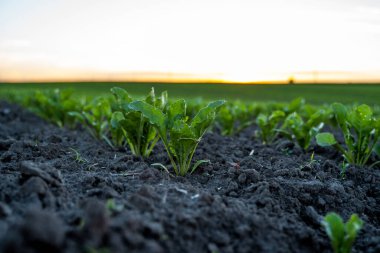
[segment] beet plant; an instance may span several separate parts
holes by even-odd
[[[141,112],[156,129],[164,145],[173,168],[176,175],[184,176],[188,173],[192,173],[202,162],[206,162],[204,159],[197,162],[191,167],[192,159],[196,149],[203,136],[210,127],[215,119],[217,108],[224,104],[224,101],[217,101],[209,103],[206,107],[202,108],[191,120],[186,115],[186,104],[185,100],[180,100],[168,105],[166,112],[159,108],[155,107],[144,101],[137,101],[130,103],[129,108],[137,112]]]
[[[311,115],[306,121],[296,112],[289,114],[286,118],[283,125],[279,131],[283,135],[287,138],[296,142],[299,146],[305,150],[309,148],[312,140],[321,129],[323,127],[324,123],[323,123],[327,115],[325,110],[321,109]]]
[[[232,135],[234,132],[234,130],[236,122],[236,109],[233,104],[225,104],[225,105],[221,107],[218,116],[216,120],[217,124],[221,130],[221,134],[224,135]]]
[[[259,112],[259,107],[254,104],[252,105],[248,105],[238,101],[231,103],[227,103],[223,105],[220,109],[216,119],[216,123],[221,130],[221,135],[232,135],[238,133],[244,129],[248,127],[254,123],[254,119]]]
[[[255,132],[255,135],[262,139],[263,144],[269,144],[273,142],[278,135],[278,130],[280,126],[281,121],[285,118],[285,114],[283,111],[277,110],[273,111],[270,115],[262,113],[257,116],[256,122],[259,128],[260,129]]]
[[[159,139],[157,132],[153,125],[150,124],[148,119],[145,118],[142,113],[132,109],[128,106],[134,101],[130,95],[122,88],[115,87],[110,90],[116,98],[115,112],[113,112],[111,120],[111,130],[112,142],[117,146],[123,146],[125,143],[128,144],[133,154],[137,156],[148,157]],[[164,111],[167,103],[167,92],[163,92],[159,98],[156,98],[154,88],[152,88],[149,94],[145,97],[144,102],[155,108]]]
[[[351,215],[350,219],[345,223],[339,215],[335,213],[328,213],[324,218],[322,222],[322,226],[323,226],[330,240],[334,253],[350,253],[353,244],[356,238],[358,233],[361,229],[365,223],[355,214]]]
[[[91,135],[100,140],[104,140],[111,145],[110,141],[107,136],[108,132],[108,123],[111,116],[111,108],[110,101],[103,97],[96,97],[86,105],[85,105],[81,111],[74,111],[67,113],[74,117],[89,131]]]
[[[334,103],[332,107],[334,115],[343,134],[345,146],[339,144],[332,133],[324,132],[326,133],[321,133],[316,136],[316,141],[321,147],[332,146],[341,152],[346,162],[353,165],[363,166],[367,164],[370,157],[375,148],[380,136],[380,120],[374,117],[371,108],[365,104],[358,106],[356,106],[350,109],[339,103]],[[380,162],[379,161],[372,164],[371,167]]]
[[[293,100],[288,104],[284,106],[283,106],[282,110],[284,111],[286,115],[288,115],[295,112],[299,112],[303,110],[306,102],[304,98],[300,97]]]
[[[74,127],[76,121],[74,117],[68,113],[71,111],[79,110],[82,105],[82,101],[77,99],[73,98],[73,90],[64,90],[54,89],[56,90],[41,91],[37,91],[32,95],[27,96],[27,97],[21,100],[24,106],[28,107],[34,112],[43,118],[61,127],[66,126],[70,127]]]

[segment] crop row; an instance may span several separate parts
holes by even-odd
[[[152,88],[148,95],[137,101],[123,89],[115,87],[111,89],[111,95],[89,99],[83,98],[75,98],[73,92],[68,90],[38,91],[28,95],[11,95],[10,99],[28,108],[49,121],[59,126],[73,128],[80,124],[84,126],[92,136],[107,143],[114,148],[128,146],[133,154],[144,158],[150,155],[156,144],[160,139],[165,148],[174,173],[181,176],[194,172],[199,165],[208,161],[200,160],[192,164],[192,159],[196,149],[204,134],[211,129],[218,131],[223,135],[233,135],[249,127],[254,126],[253,138],[258,138],[267,146],[280,137],[293,141],[307,153],[314,139],[321,147],[332,146],[342,153],[345,165],[352,165],[373,167],[379,163],[380,151],[380,117],[368,106],[363,104],[348,107],[338,103],[322,106],[314,106],[306,104],[304,99],[298,98],[287,104],[274,103],[260,104],[249,104],[238,102],[226,102],[221,100],[208,103],[197,101],[187,102],[182,99],[174,101],[168,100],[168,95],[166,91],[157,96]],[[363,227],[363,222],[355,213],[345,224],[340,216],[334,213],[328,213],[322,223],[331,241],[334,252],[345,253],[350,252],[357,233]],[[333,133],[321,131],[338,129],[338,139]],[[159,166],[170,172],[164,164],[155,163]],[[347,166],[342,166],[343,173]]]
[[[30,109],[44,118],[58,125],[73,128],[80,122],[95,138],[105,141],[114,148],[128,146],[135,156],[148,157],[160,138],[165,147],[175,173],[182,176],[195,170],[203,161],[199,161],[191,168],[191,160],[197,146],[204,134],[211,129],[218,131],[223,135],[234,135],[248,127],[255,126],[255,130],[251,137],[260,139],[263,144],[270,144],[280,137],[287,138],[307,152],[314,140],[322,147],[331,146],[335,148],[342,154],[344,161],[342,168],[342,174],[348,165],[366,166],[373,167],[380,162],[380,116],[367,105],[356,105],[350,107],[337,103],[331,105],[317,106],[306,104],[304,99],[298,98],[287,104],[271,103],[267,104],[217,101],[208,104],[202,101],[195,101],[187,102],[183,100],[172,101],[168,99],[168,95],[166,91],[156,96],[153,87],[146,97],[139,100],[133,98],[123,89],[115,87],[111,89],[111,95],[88,99],[84,97],[76,98],[71,90],[37,91],[33,94],[10,97],[15,101]],[[337,128],[338,137],[330,132],[321,132],[325,130],[333,130]],[[166,165],[156,164],[166,169]],[[339,143],[336,139],[344,141]]]

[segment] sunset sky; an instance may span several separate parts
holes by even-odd
[[[380,0],[268,0],[264,1],[248,0],[107,0],[0,0],[0,81],[127,80],[171,81],[182,80],[215,80],[245,82],[252,81],[285,81],[292,76],[297,81],[338,81],[342,82],[371,81],[380,81]]]

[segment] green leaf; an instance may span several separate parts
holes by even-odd
[[[147,103],[142,101],[135,101],[129,104],[130,109],[140,112],[148,119],[150,123],[154,125],[164,133],[166,132],[165,120],[165,116],[162,111]]]
[[[305,99],[304,99],[300,97],[298,98],[297,98],[291,101],[289,105],[286,109],[287,112],[290,113],[297,111],[302,107],[303,107],[305,103]]]
[[[337,142],[333,134],[329,133],[320,133],[316,135],[316,140],[318,145],[324,147],[335,145]]]
[[[223,100],[219,100],[211,102],[206,106],[208,107],[216,109],[223,105],[224,103],[225,105],[225,101]]]
[[[160,98],[158,102],[159,102],[157,106],[161,109],[164,110],[168,102],[168,95],[167,91],[163,91],[165,92],[162,92]]]
[[[260,128],[264,129],[264,128],[267,124],[268,120],[268,116],[264,114],[259,114],[256,120],[256,122],[259,126]]]
[[[328,213],[324,218],[322,224],[325,229],[326,233],[330,239],[333,249],[335,253],[350,253],[353,244],[359,231],[363,226],[364,222],[355,214],[351,215],[350,219],[344,224],[343,220],[338,214],[334,213]]]
[[[121,88],[117,87],[113,87],[112,89],[111,87],[111,92],[116,98],[118,102],[128,102],[128,103],[132,102],[132,98],[131,97],[127,92],[127,91]]]
[[[380,142],[378,142],[375,146],[374,150],[378,157],[380,158]]]
[[[111,125],[113,128],[117,128],[120,127],[120,123],[122,120],[126,120],[125,119],[124,114],[118,111],[112,114],[111,121]]]
[[[222,100],[218,100],[210,103],[205,107],[200,110],[193,119],[191,123],[191,127],[196,134],[197,137],[201,137],[204,133],[211,125],[215,118],[215,110],[226,102]]]
[[[340,103],[334,103],[332,106],[333,111],[340,126],[344,125],[346,120],[347,110],[345,106]]]
[[[75,117],[81,122],[85,121],[84,120],[84,117],[81,113],[77,112],[68,112],[69,115]]]
[[[342,246],[342,252],[347,252],[347,253],[351,252],[351,249],[354,242],[358,233],[362,228],[364,224],[364,223],[356,214],[352,214],[350,218],[345,225],[345,230],[346,232],[345,239]]]
[[[178,100],[168,106],[167,111],[167,124],[168,128],[171,128],[177,120],[181,120],[185,121],[186,119],[186,104],[185,100],[181,99],[182,100]]]
[[[168,171],[167,167],[160,163],[154,163],[150,165],[153,166],[157,166],[163,169],[164,171],[165,169],[165,173],[166,171],[169,175],[170,174],[169,169]]]
[[[359,132],[367,132],[371,131],[374,127],[372,115],[373,115],[372,111],[370,107],[364,104],[354,108],[348,115],[347,119],[350,124]]]
[[[273,112],[272,112],[269,118],[270,122],[272,120],[278,121],[277,122],[283,118],[285,117],[285,113],[283,111],[277,110]]]
[[[335,213],[330,213],[325,216],[323,221],[322,224],[324,226],[326,233],[330,239],[333,249],[335,253],[341,253],[340,249],[342,245],[345,235],[345,227],[343,221],[341,217]]]
[[[150,92],[146,98],[145,97],[145,102],[153,106],[155,106],[156,101],[154,88],[152,87]]]

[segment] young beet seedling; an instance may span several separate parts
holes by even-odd
[[[159,109],[143,101],[137,101],[133,102],[128,106],[133,110],[142,113],[156,129],[164,145],[176,175],[185,176],[188,172],[192,173],[204,160],[199,161],[190,169],[192,159],[198,144],[205,133],[211,126],[216,116],[216,109],[222,105],[225,101],[218,101],[212,102],[198,112],[191,121],[188,121],[188,117],[186,115],[186,102],[183,100],[178,100],[167,107],[166,113]]]
[[[350,219],[345,223],[344,223],[342,218],[338,214],[334,213],[329,213],[323,218],[322,225],[325,229],[326,233],[330,239],[331,243],[334,253],[350,253],[353,244],[356,238],[358,233],[363,226],[364,222],[355,214],[351,215]]]
[[[278,130],[280,122],[284,119],[285,115],[284,111],[277,110],[275,111],[274,111],[269,115],[263,113],[261,114],[257,117],[256,122],[259,128],[259,131],[256,131],[256,135],[260,137],[264,145],[265,144],[269,144],[273,142],[278,135]]]
[[[148,157],[152,151],[159,138],[156,130],[143,115],[141,112],[133,110],[128,105],[134,101],[129,94],[122,88],[115,87],[110,90],[114,94],[117,103],[116,110],[112,115],[111,122],[111,134],[114,145],[119,146],[123,146],[124,142],[126,141],[134,155],[145,157]],[[167,102],[167,93],[166,91],[161,94],[160,98],[156,99],[153,87],[150,92],[143,101],[156,109],[165,110]]]
[[[302,149],[307,150],[309,147],[312,139],[313,139],[323,126],[324,124],[323,122],[327,116],[325,110],[321,109],[311,115],[309,119],[305,122],[302,118],[298,113],[294,112],[287,116],[285,120],[283,125],[279,131],[286,137],[291,140],[295,140]]]
[[[95,138],[104,140],[111,145],[111,144],[107,136],[108,130],[108,123],[111,116],[111,107],[109,101],[105,98],[99,97],[93,99],[90,103],[85,106],[81,112],[69,112],[69,116],[70,115],[77,118],[79,122],[85,126],[92,136],[96,137]]]
[[[303,110],[306,102],[304,98],[300,97],[298,97],[290,102],[289,104],[285,105],[283,109],[286,115],[288,115],[294,112],[299,112]]]
[[[336,140],[333,134],[329,133],[321,133],[316,136],[317,144],[323,147],[332,146],[342,153],[346,162],[352,165],[364,166],[367,162],[375,148],[375,146],[380,136],[380,120],[373,117],[372,109],[365,104],[352,108],[349,112],[345,106],[339,103],[334,103],[332,107],[335,117],[343,134],[346,147],[341,146]],[[379,160],[370,166],[371,167],[380,162]]]
[[[216,123],[221,129],[221,135],[232,135],[238,133],[253,124],[255,122],[251,119],[256,117],[258,113],[258,107],[254,105],[248,105],[238,101],[231,103],[227,103],[223,105],[220,109],[216,119]]]

